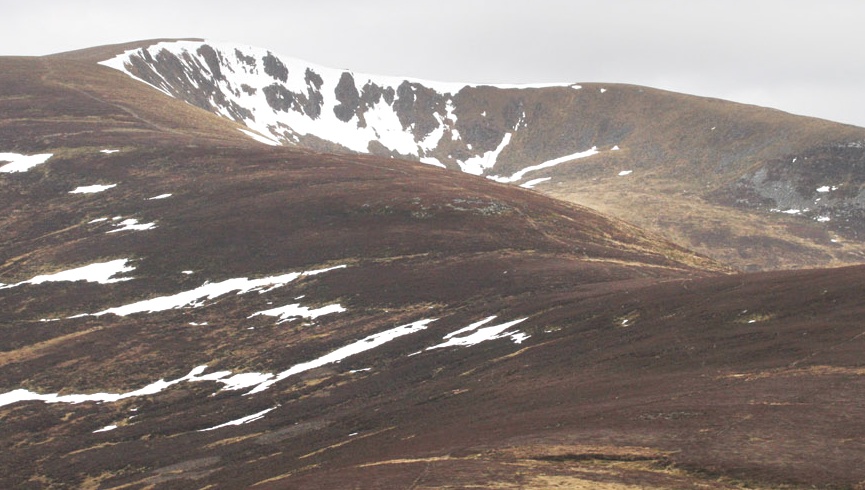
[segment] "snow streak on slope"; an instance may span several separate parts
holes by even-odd
[[[18,389],[0,395],[0,407],[22,401],[42,401],[46,403],[71,403],[75,404],[89,401],[100,402],[115,402],[124,399],[156,394],[174,385],[182,382],[215,381],[231,373],[225,371],[202,375],[207,366],[199,366],[183,377],[169,381],[161,379],[140,389],[124,393],[104,393],[60,395],[56,394],[39,394],[23,389]]]
[[[152,313],[187,307],[198,307],[203,305],[206,300],[212,300],[229,293],[234,292],[239,295],[255,291],[266,292],[284,286],[302,276],[311,276],[346,266],[337,266],[332,268],[286,274],[255,279],[241,278],[234,278],[215,283],[208,282],[197,288],[167,296],[158,297],[112,308],[92,314],[86,314],[77,316],[102,316],[108,314],[123,316],[145,312]]]
[[[524,183],[520,185],[520,187],[530,189],[534,189],[535,186],[541,183],[548,181],[552,179],[551,177],[543,177],[541,178],[533,179]]]
[[[168,381],[161,379],[137,390],[123,393],[103,393],[62,395],[56,394],[40,394],[24,389],[18,389],[0,395],[0,407],[23,401],[42,401],[46,403],[54,403],[115,402],[124,399],[156,394],[176,384],[186,382],[214,381],[223,384],[225,390],[238,390],[255,386],[248,394],[258,393],[267,389],[274,384],[291,376],[328,364],[337,363],[346,358],[380,346],[399,337],[423,330],[435,319],[424,319],[371,335],[310,361],[298,364],[278,374],[268,373],[241,373],[232,376],[232,371],[220,371],[204,374],[208,366],[198,366],[181,378]]]
[[[220,424],[216,426],[200,430],[199,432],[202,432],[214,430],[225,427],[236,425],[241,425],[256,421],[261,419],[268,413],[274,410],[279,407],[273,407],[268,409],[267,409],[245,417]]]
[[[288,305],[254,313],[249,318],[263,315],[279,317],[278,324],[293,320],[299,318],[305,318],[314,319],[324,315],[335,313],[345,312],[347,310],[339,304],[332,304],[320,308],[312,309],[308,307],[302,306],[298,303]]]
[[[239,128],[240,131],[253,139],[269,146],[280,146],[280,143],[275,139],[263,136],[255,132]]]
[[[509,177],[495,176],[490,176],[489,178],[498,182],[507,183],[512,183],[523,179],[526,173],[535,171],[555,166],[572,160],[584,158],[598,154],[599,152],[596,147],[592,147],[591,149],[550,160],[537,165],[527,167]]]
[[[0,284],[0,289],[10,288],[27,284],[41,284],[46,282],[77,281],[81,281],[94,282],[102,284],[110,284],[129,280],[132,278],[116,278],[113,276],[132,271],[136,268],[128,265],[129,259],[119,259],[107,262],[96,263],[81,267],[58,272],[53,274],[36,276],[29,280],[11,285],[5,285]]]
[[[115,184],[101,185],[97,184],[96,185],[84,186],[80,186],[73,190],[68,193],[72,194],[82,194],[99,193],[117,186]]]
[[[376,334],[371,335],[314,360],[296,365],[257,385],[249,394],[257,393],[265,390],[277,382],[296,374],[329,364],[338,362],[350,356],[375,348],[396,338],[426,329],[428,324],[436,319],[425,319],[413,323],[404,325]]]

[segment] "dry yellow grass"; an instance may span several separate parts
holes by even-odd
[[[51,349],[60,347],[67,342],[83,337],[94,332],[101,331],[104,327],[98,326],[92,328],[60,336],[10,351],[0,352],[0,366],[18,362],[28,361],[39,357],[45,354]]]

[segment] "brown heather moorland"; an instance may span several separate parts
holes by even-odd
[[[125,258],[134,270],[117,275],[123,282],[56,281],[0,288],[0,399],[19,388],[40,394],[128,393],[156,382],[182,379],[197,367],[240,374],[293,372],[262,391],[230,390],[219,380],[184,382],[114,401],[69,403],[22,401],[0,405],[0,488],[566,488],[605,489],[666,488],[859,488],[865,481],[865,388],[862,363],[865,269],[858,267],[744,274],[618,219],[534,192],[408,161],[262,145],[240,134],[235,124],[140,84],[117,71],[74,57],[0,58],[0,152],[55,155],[24,173],[0,173],[0,282],[10,285],[86,265]],[[196,296],[176,308],[92,315],[119,306],[176,295],[238,278],[255,279],[331,268],[246,292]],[[423,327],[336,361],[302,364],[421,320],[431,320]],[[451,339],[469,340],[465,328],[493,316],[482,328],[525,319],[483,343],[430,348]],[[286,321],[255,313],[293,303],[311,309],[340,304],[344,311]],[[152,229],[116,231],[120,218],[155,224]],[[99,184],[116,186],[95,194],[69,194],[74,188]]]

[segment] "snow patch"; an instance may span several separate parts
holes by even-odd
[[[288,305],[258,312],[252,314],[248,318],[264,315],[269,316],[279,317],[278,323],[282,323],[300,318],[315,319],[321,316],[329,314],[345,312],[347,310],[339,304],[332,304],[316,309],[312,309],[302,306],[298,303]]]
[[[529,337],[527,334],[517,331],[505,331],[510,328],[528,319],[524,318],[501,324],[483,328],[479,328],[493,320],[497,317],[492,315],[480,321],[446,335],[443,338],[446,342],[426,348],[425,351],[453,346],[472,346],[485,341],[509,337],[516,343],[520,343]]]
[[[625,176],[629,175],[634,171],[630,170],[623,170],[618,173],[618,176]]]
[[[421,159],[420,157],[420,162],[426,164],[431,165],[442,168],[446,168],[447,167],[436,158],[434,157],[422,157]]]
[[[774,209],[770,209],[770,212],[780,213],[792,215],[798,215],[811,210],[808,208],[804,209],[793,209],[781,210],[777,208],[772,208]]]
[[[105,432],[117,429],[118,425],[108,425],[100,429],[93,431],[93,433],[96,433]]]
[[[129,259],[120,259],[107,262],[96,263],[73,269],[63,271],[53,274],[36,276],[29,280],[11,285],[0,286],[0,290],[20,286],[26,284],[36,285],[48,282],[61,282],[65,281],[69,282],[82,281],[93,282],[103,284],[109,284],[131,280],[133,278],[114,278],[115,275],[133,271],[134,267],[128,265]]]
[[[514,131],[517,131],[521,126],[525,128],[526,126],[527,128],[526,118],[526,114],[523,110],[519,118],[515,124],[513,128]]]
[[[137,219],[133,219],[129,218],[131,219],[126,219],[118,223],[113,224],[116,228],[105,233],[115,233],[125,231],[141,231],[148,230],[152,229],[156,227],[155,223],[139,223]]]
[[[240,390],[253,387],[265,382],[273,377],[274,375],[270,373],[263,373],[251,372],[249,373],[239,373],[224,379],[219,380],[220,383],[224,384],[223,390],[231,391]]]
[[[117,184],[113,184],[103,185],[95,184],[97,185],[84,186],[80,186],[73,190],[68,193],[72,194],[80,194],[99,193],[117,186]]]
[[[159,200],[168,198],[172,196],[172,194],[168,193],[167,194],[163,194],[148,198],[146,199],[149,200]]]
[[[110,154],[115,153],[120,151],[121,150],[113,149],[103,149],[99,152],[106,154]]]
[[[0,162],[9,162],[9,163],[0,167],[0,173],[15,173],[27,171],[36,166],[44,163],[54,155],[52,154],[44,154],[26,155],[14,153],[0,153]]]
[[[482,175],[485,170],[493,168],[495,166],[498,156],[509,143],[511,139],[511,133],[505,133],[502,140],[499,144],[496,149],[486,152],[482,155],[470,158],[464,161],[457,160],[458,165],[463,172],[475,175]]]

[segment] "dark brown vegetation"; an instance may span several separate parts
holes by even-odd
[[[426,318],[437,318],[428,328],[351,357],[289,377],[263,392],[225,391],[215,382],[182,383],[156,394],[103,403],[49,404],[31,400],[0,407],[0,488],[464,488],[474,486],[508,488],[762,488],[853,487],[864,481],[862,329],[863,268],[729,275],[727,268],[623,222],[532,192],[426,166],[369,156],[323,154],[264,146],[247,139],[232,124],[90,62],[56,58],[0,58],[0,152],[55,153],[53,159],[23,174],[0,174],[0,281],[8,284],[86,264],[121,258],[132,259],[134,280],[113,284],[57,282],[0,289],[0,395],[20,387],[40,393],[127,392],[161,379],[175,380],[206,363],[208,371],[279,372],[378,332]],[[264,293],[220,296],[199,307],[120,316],[67,318],[236,277],[260,277],[347,265]],[[451,332],[492,315],[500,322],[529,318],[514,328],[530,336],[518,345],[506,337],[473,346],[422,351]],[[311,307],[340,303],[347,312],[283,323],[251,313],[296,301]],[[157,223],[154,230],[106,234],[109,225],[92,220],[113,215]],[[273,408],[259,421],[203,432],[207,428]],[[118,183],[99,194],[68,194],[75,186]]]

